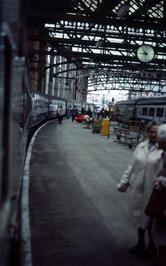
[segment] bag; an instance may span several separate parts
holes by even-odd
[[[166,222],[166,190],[165,188],[157,189],[154,188],[151,195],[145,210],[145,214],[151,217],[152,218],[154,218],[163,222]]]

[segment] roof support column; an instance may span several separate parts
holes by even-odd
[[[53,67],[50,67],[49,78],[49,82],[48,95],[52,96],[54,94],[52,93],[53,87]],[[52,53],[50,56],[50,65],[52,66],[54,63],[54,57],[55,57]]]
[[[43,83],[43,79],[42,81],[43,77],[43,66],[44,56],[45,55],[41,54],[39,56],[38,72],[38,77],[37,86],[37,90],[41,91],[45,93],[45,87],[44,89],[42,85]],[[40,50],[44,51],[45,47],[45,43],[41,42],[40,43]]]

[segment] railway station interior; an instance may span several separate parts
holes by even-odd
[[[0,7],[0,266],[166,266],[166,209],[165,160],[164,133],[166,121],[166,0],[0,0]],[[146,213],[145,208],[152,192],[154,184],[164,190],[162,206],[164,208],[162,220]],[[142,153],[141,157],[143,168],[139,167],[139,161],[136,157],[139,149]],[[140,179],[134,192],[134,171]],[[99,97],[106,94],[110,95],[108,99]],[[143,153],[146,143],[148,149]],[[154,163],[149,160],[151,155]],[[153,157],[149,152],[155,152]]]

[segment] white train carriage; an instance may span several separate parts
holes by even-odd
[[[43,93],[33,91],[31,95],[32,95],[32,102],[31,119],[31,126],[37,125],[39,123],[43,121],[48,117],[48,113],[49,99],[46,95],[42,94]]]
[[[67,108],[68,110],[72,110],[74,106],[74,104],[72,100],[68,100],[67,103]]]
[[[74,101],[73,104],[74,104],[74,108],[77,109],[79,114],[81,113],[82,109],[83,106],[81,102]]]
[[[82,103],[75,100],[67,100],[67,109],[70,111],[74,108],[78,110],[78,113],[81,113],[83,105]]]
[[[137,119],[140,120],[144,120],[146,123],[153,120],[163,123],[166,123],[166,96],[160,96],[156,97],[150,97],[140,98],[137,103]]]
[[[118,101],[115,105],[115,110],[113,114],[114,118],[114,120],[117,120],[119,122],[124,122],[124,119],[130,119],[135,120],[136,118],[136,113],[137,107],[136,107],[138,99],[129,99],[131,100]]]

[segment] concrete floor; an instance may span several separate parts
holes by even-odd
[[[83,125],[69,120],[64,120],[61,126],[56,121],[52,121],[40,130],[35,141],[31,160],[30,173],[30,218],[32,249],[33,266],[137,266],[151,265],[146,262],[132,258],[128,253],[128,249],[135,245],[136,239],[136,234],[131,221],[129,204],[130,200],[130,193],[122,193],[118,192],[116,186],[122,174],[126,168],[132,156],[132,151],[126,146],[112,142],[114,138],[111,132],[110,139],[99,134],[92,134],[91,129],[85,129]]]

